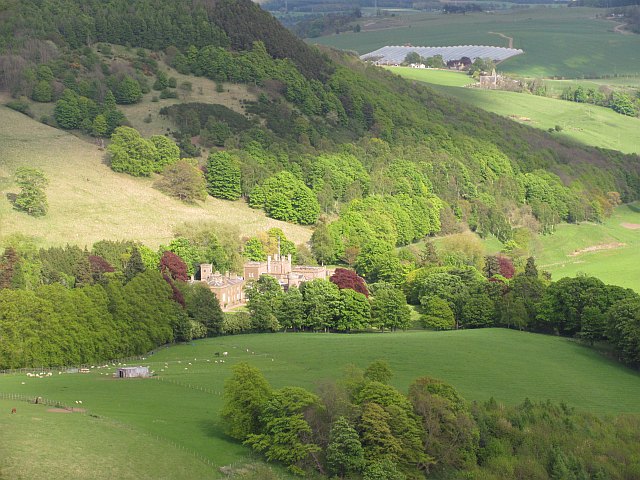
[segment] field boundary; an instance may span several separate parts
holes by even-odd
[[[57,371],[71,370],[85,368],[95,367],[96,365],[113,364],[117,365],[138,360],[144,360],[158,352],[177,344],[177,343],[162,345],[144,354],[116,359],[101,360],[93,364],[88,363],[62,366],[51,366],[47,367],[43,366],[37,367],[25,367],[14,369],[4,369],[0,370],[0,375],[7,374],[5,375],[34,373],[53,373]]]

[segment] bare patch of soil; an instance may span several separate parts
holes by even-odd
[[[587,253],[598,251],[618,248],[626,246],[626,243],[614,242],[616,243],[611,243],[605,244],[595,245],[588,247],[582,249],[576,250],[567,256],[573,257],[578,256],[582,254]]]
[[[620,225],[625,228],[627,229],[634,230],[640,229],[640,224],[628,223],[621,223]]]
[[[69,409],[61,408],[50,408],[46,410],[48,411],[46,412],[57,413],[85,413],[86,411],[85,409],[81,408],[73,408]]]

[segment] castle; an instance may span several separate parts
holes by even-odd
[[[292,258],[290,254],[286,256],[277,254],[273,256],[269,255],[266,261],[249,261],[244,264],[244,277],[229,273],[213,272],[213,264],[200,264],[200,281],[205,282],[216,296],[222,309],[226,311],[245,304],[246,300],[244,290],[246,282],[256,280],[263,274],[269,275],[277,279],[282,288],[286,290],[293,286],[297,287],[304,282],[316,279],[327,279],[329,275],[326,267],[292,265]]]

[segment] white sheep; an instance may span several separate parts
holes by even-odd
[[[226,351],[221,354],[226,357],[227,355],[228,357],[228,351],[227,353]]]

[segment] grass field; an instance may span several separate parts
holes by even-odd
[[[313,43],[317,43],[365,54],[386,45],[402,45],[406,44],[435,46],[475,44],[501,46],[507,47],[508,41],[497,33],[513,38],[513,46],[524,50],[525,54],[513,58],[501,64],[501,70],[533,77],[550,77],[581,78],[585,76],[596,76],[620,74],[640,75],[640,35],[624,35],[614,32],[615,23],[608,20],[595,18],[596,14],[603,14],[601,10],[585,8],[557,8],[534,7],[498,11],[491,13],[474,13],[463,15],[419,14],[377,19],[363,19],[363,31],[356,33],[346,33],[308,40]]]
[[[640,229],[628,228],[632,226],[640,227],[640,204],[617,207],[613,216],[600,225],[586,223],[577,225],[562,224],[558,226],[554,234],[542,237],[539,242],[540,250],[536,255],[540,266],[551,272],[554,280],[567,276],[575,276],[582,273],[598,277],[604,282],[634,289],[640,293]]]
[[[468,76],[463,73],[425,69],[421,70],[404,67],[394,67],[388,69],[405,78],[431,84],[437,90],[476,107],[501,115],[540,129],[545,130],[560,125],[563,130],[553,134],[559,137],[565,137],[587,145],[618,150],[627,153],[640,153],[640,119],[621,115],[608,108],[513,92],[460,87],[469,83]]]
[[[430,69],[417,69],[409,67],[383,67],[388,70],[407,79],[437,85],[455,87],[463,87],[477,83],[475,79],[466,74],[466,73],[448,70]]]
[[[151,187],[154,179],[138,179],[125,174],[116,174],[105,163],[105,153],[95,145],[63,131],[46,126],[5,107],[0,106],[0,193],[0,242],[15,233],[33,236],[39,245],[62,245],[69,243],[89,246],[99,239],[127,239],[138,240],[153,248],[173,238],[173,229],[187,221],[210,222],[234,225],[245,235],[250,235],[278,226],[296,243],[307,241],[311,234],[311,229],[269,219],[259,210],[250,209],[243,201],[231,202],[209,198],[204,202],[191,206],[170,198]],[[13,171],[20,165],[28,165],[43,169],[51,182],[46,190],[50,212],[43,218],[34,218],[13,209],[7,195],[18,191],[12,182]]]
[[[126,450],[128,456],[137,449],[154,457],[163,450],[167,459],[176,459],[169,465],[161,458],[146,478],[205,478],[206,463],[196,460],[195,454],[207,458],[215,467],[252,461],[247,450],[224,435],[218,418],[224,382],[235,363],[246,361],[261,369],[274,387],[297,385],[312,389],[319,380],[339,378],[344,365],[351,363],[363,367],[378,358],[386,359],[395,373],[391,383],[404,391],[415,378],[426,375],[442,379],[452,384],[469,400],[488,400],[491,396],[507,404],[519,403],[525,399],[564,401],[579,408],[602,414],[627,412],[640,413],[640,374],[607,359],[590,349],[566,339],[501,329],[484,329],[453,332],[433,332],[417,331],[404,333],[348,335],[328,334],[274,334],[231,336],[203,340],[162,350],[142,362],[160,375],[154,379],[116,380],[111,375],[116,368],[94,369],[88,374],[65,374],[44,378],[35,378],[20,374],[0,376],[0,392],[43,397],[76,406],[75,400],[82,400],[82,406],[98,418],[77,414],[50,413],[38,406],[0,401],[0,428],[11,433],[0,435],[0,451],[9,453],[8,458],[0,454],[0,469],[5,475],[16,470],[25,478],[46,478],[33,473],[46,467],[46,462],[26,466],[21,464],[38,445],[44,443],[41,455],[61,456],[59,462],[51,465],[52,473],[59,464],[72,460],[71,453],[63,451],[62,444],[82,450],[84,437],[94,436],[85,446],[93,452],[102,452],[105,458],[116,457]],[[186,456],[176,457],[180,453],[193,455],[193,473],[185,476],[179,469]],[[81,458],[77,476],[51,475],[47,478],[80,478],[90,462]],[[229,351],[224,363],[215,363],[214,352]],[[20,415],[10,416],[8,409],[16,405]],[[211,468],[211,476],[218,476],[217,468]],[[32,441],[30,433],[41,430]],[[165,476],[153,474],[164,469]],[[17,423],[19,428],[4,428]],[[61,439],[72,438],[66,444]]]
[[[213,474],[211,465],[197,459],[191,454],[164,441],[146,434],[129,426],[104,419],[76,413],[50,412],[50,407],[0,399],[0,478],[7,479],[49,480],[64,479],[95,479],[148,480],[177,478],[211,478]],[[9,413],[13,407],[17,408],[17,414],[13,415]]]

